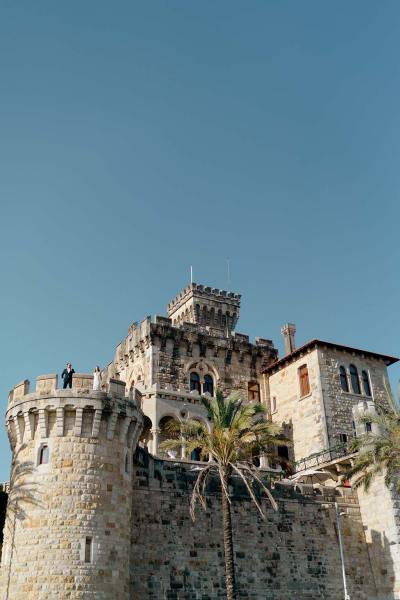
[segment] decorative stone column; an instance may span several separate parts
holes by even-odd
[[[160,428],[155,427],[150,430],[150,431],[152,435],[152,448],[151,452],[154,456],[158,455],[158,436],[160,432]]]

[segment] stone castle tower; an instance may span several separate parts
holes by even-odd
[[[9,600],[82,598],[129,600],[129,568],[130,528],[132,504],[132,453],[142,428],[142,414],[131,397],[125,395],[125,384],[120,381],[109,381],[107,392],[93,392],[91,376],[76,374],[72,390],[57,390],[57,375],[38,376],[35,392],[29,393],[29,382],[25,381],[14,387],[10,394],[6,416],[6,422],[13,454],[10,494],[2,558],[0,598]]]
[[[252,342],[247,335],[236,331],[240,310],[241,295],[196,283],[191,283],[178,293],[167,306],[168,317],[157,315],[152,321],[150,317],[129,327],[128,334],[116,348],[114,359],[103,372],[105,379],[111,377],[125,381],[128,390],[134,389],[141,393],[141,406],[145,416],[143,434],[140,441],[154,456],[166,457],[159,445],[165,437],[169,419],[194,418],[201,421],[207,419],[201,400],[201,394],[214,395],[216,389],[221,389],[225,395],[234,390],[239,391],[244,399],[265,402],[266,398],[261,369],[277,360],[277,352],[272,340],[258,337]],[[181,458],[190,458],[181,447]]]

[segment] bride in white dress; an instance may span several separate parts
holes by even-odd
[[[100,391],[101,389],[101,374],[99,366],[96,366],[96,367],[93,373],[93,390],[96,391]]]

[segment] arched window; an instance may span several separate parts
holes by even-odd
[[[129,459],[128,452],[126,452],[125,459],[125,473],[129,474]]]
[[[200,395],[201,391],[200,377],[197,372],[192,372],[190,375],[190,391],[197,391]]]
[[[213,308],[211,308],[210,313],[210,324],[213,325],[214,325],[215,321],[215,309]]]
[[[178,421],[176,417],[168,416],[168,415],[161,418],[158,425],[159,429],[158,440],[158,448],[156,453],[166,458],[175,458],[181,454],[181,448],[180,446],[173,449],[167,450],[160,448],[161,445],[164,441],[174,439],[179,439],[180,435],[174,426],[171,431],[171,426],[178,425]]]
[[[208,392],[212,397],[214,394],[214,384],[212,376],[208,374],[206,374],[204,378],[203,390],[203,394],[204,393]]]
[[[358,372],[356,367],[352,364],[349,369],[350,371],[352,390],[355,394],[361,394],[361,391],[359,377]]]
[[[40,449],[39,454],[39,465],[46,464],[49,462],[49,448],[47,445],[43,445]]]
[[[344,366],[340,366],[339,372],[340,374],[340,382],[342,390],[346,392],[349,392],[349,387],[347,375],[346,370]]]
[[[363,370],[362,373],[362,381],[364,393],[367,396],[372,396],[371,391],[370,383],[369,381],[369,377],[367,371]]]

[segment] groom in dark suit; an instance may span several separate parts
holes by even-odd
[[[63,379],[63,389],[66,389],[67,387],[72,388],[72,379],[73,375],[75,372],[73,368],[72,367],[71,363],[68,362],[65,369],[63,371],[61,376]]]

